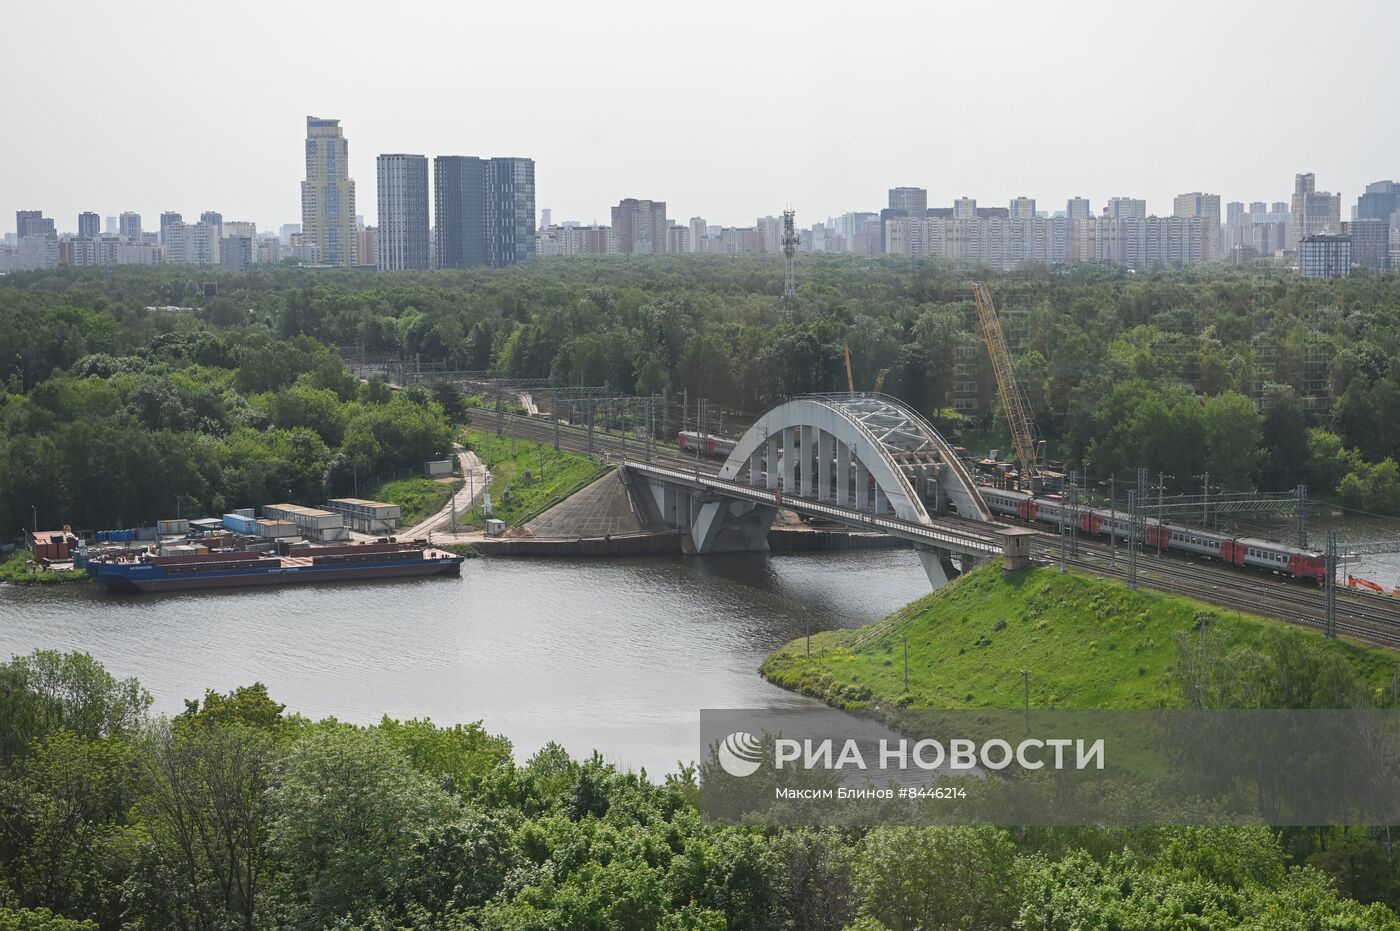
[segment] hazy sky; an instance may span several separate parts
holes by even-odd
[[[7,3],[0,24],[1,81],[0,230],[12,230],[14,210],[38,208],[72,231],[80,209],[107,215],[134,208],[151,230],[163,208],[194,215],[207,208],[269,228],[299,220],[305,115],[340,118],[349,140],[359,213],[375,222],[374,158],[379,152],[532,156],[537,162],[537,206],[552,208],[554,220],[609,221],[609,206],[626,196],[666,200],[671,217],[740,226],[792,204],[801,226],[848,210],[879,209],[892,185],[926,186],[932,206],[965,194],[993,206],[1025,193],[1055,211],[1072,195],[1146,197],[1150,211],[1169,214],[1174,193],[1203,189],[1229,200],[1288,200],[1296,171],[1315,171],[1319,188],[1342,192],[1344,219],[1366,181],[1400,177],[1400,125],[1396,109],[1400,5],[1391,0],[1308,2],[950,2],[707,0],[472,2],[242,0],[235,2],[73,0],[67,3]]]

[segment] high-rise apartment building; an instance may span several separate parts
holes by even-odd
[[[167,240],[168,230],[172,224],[183,222],[183,218],[181,213],[174,211],[165,211],[160,214],[160,243],[164,245]]]
[[[1142,199],[1123,197],[1111,197],[1104,209],[1103,216],[1110,219],[1145,219],[1147,215],[1146,201]]]
[[[52,238],[56,238],[56,232],[54,222],[51,218],[44,217],[42,211],[34,210],[18,210],[16,214],[16,234],[18,239],[22,239],[32,236],[40,236]]]
[[[1287,249],[1290,238],[1291,215],[1287,203],[1277,202],[1271,206],[1263,202],[1250,202],[1248,212],[1234,213],[1232,204],[1228,213],[1219,258],[1242,264],[1257,259],[1277,256]]]
[[[1075,220],[1086,220],[1092,218],[1092,209],[1089,199],[1082,197],[1073,197],[1068,199],[1066,207],[1066,215],[1068,219]]]
[[[1338,235],[1317,234],[1304,237],[1298,243],[1299,269],[1305,278],[1335,278],[1349,276],[1352,263],[1352,241],[1350,237]]]
[[[898,216],[923,218],[927,209],[927,189],[915,187],[897,187],[888,190],[888,208]]]
[[[487,261],[486,199],[489,181],[488,163],[481,158],[464,156],[437,156],[434,160],[434,220],[436,232],[436,265],[442,269],[485,265]]]
[[[1388,180],[1371,183],[1367,185],[1363,194],[1359,196],[1354,213],[1355,219],[1361,220],[1372,219],[1383,220],[1389,223],[1396,214],[1400,214],[1400,183]]]
[[[163,247],[165,252],[165,262],[173,264],[197,265],[203,268],[211,268],[220,264],[220,241],[215,227],[206,223],[180,223],[172,223],[167,229],[167,240]]]
[[[1011,199],[1009,206],[1009,212],[1010,218],[1023,220],[1036,218],[1036,199],[1028,197],[1021,196]]]
[[[690,251],[696,253],[705,251],[706,223],[703,217],[692,217],[689,222],[690,234],[688,242]]]
[[[503,267],[535,259],[536,245],[535,167],[533,159],[516,157],[494,157],[489,160],[487,199],[487,263],[493,267]]]
[[[1368,218],[1342,222],[1342,235],[1352,240],[1351,261],[1357,267],[1366,268],[1376,271],[1385,271],[1389,266],[1390,240],[1390,224],[1388,219]]]
[[[205,211],[200,214],[199,222],[209,225],[214,228],[221,239],[226,234],[224,228],[223,218],[221,213],[217,211]]]
[[[1291,230],[1294,248],[1306,237],[1317,235],[1337,235],[1340,231],[1340,194],[1316,191],[1315,176],[1310,172],[1296,175],[1291,214]]]
[[[1202,261],[1209,262],[1217,261],[1220,257],[1221,200],[1219,194],[1206,194],[1199,191],[1177,195],[1174,200],[1173,215],[1180,218],[1199,217],[1202,221]]]
[[[302,184],[302,234],[306,243],[313,245],[321,263],[331,265],[353,265],[358,263],[354,183],[348,175],[348,143],[337,120],[307,116],[307,135],[305,145],[305,179]]]
[[[141,217],[137,212],[127,211],[121,214],[119,218],[119,235],[123,238],[135,242],[141,241]]]
[[[378,226],[358,226],[357,235],[359,240],[358,247],[358,254],[362,264],[373,264],[378,267]]]
[[[428,161],[425,156],[409,154],[383,154],[377,160],[378,243],[376,267],[381,271],[422,270],[432,267],[429,240],[429,196]]]
[[[77,235],[82,238],[95,238],[100,235],[101,227],[101,217],[94,212],[86,211],[78,214]]]
[[[434,209],[437,264],[441,267],[461,267],[477,265],[501,267],[531,260],[536,256],[536,219],[534,163],[532,159],[511,157],[482,158],[462,156],[439,156],[434,159]],[[380,249],[384,248],[384,229],[380,222]]]
[[[627,198],[611,209],[612,221],[618,252],[622,254],[657,254],[665,252],[670,224],[667,220],[665,202]]]
[[[255,252],[253,238],[245,235],[231,235],[220,238],[219,255],[220,266],[226,271],[240,273],[249,271],[254,261]],[[215,230],[213,224],[206,224],[210,230]]]
[[[784,233],[782,217],[774,217],[770,215],[757,219],[756,226],[760,233],[763,251],[767,253],[777,253],[782,251],[783,247],[782,242]]]

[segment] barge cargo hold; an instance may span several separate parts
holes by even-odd
[[[291,547],[281,556],[248,551],[217,552],[171,556],[131,555],[104,555],[88,560],[85,567],[89,576],[113,591],[146,593],[224,588],[459,574],[463,556],[415,543],[369,543],[319,547]]]

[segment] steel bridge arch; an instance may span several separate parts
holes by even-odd
[[[803,496],[811,488],[820,500],[830,493],[831,457],[845,454],[867,471],[897,517],[924,525],[932,522],[916,483],[920,475],[932,479],[960,517],[987,522],[994,520],[974,481],[948,443],[924,417],[896,399],[881,393],[804,395],[779,403],[765,412],[740,439],[719,472],[722,479],[741,481],[747,466],[751,485],[763,482],[771,489],[779,488],[776,461],[783,455],[784,494]],[[799,489],[791,488],[795,468],[794,453],[805,463]]]

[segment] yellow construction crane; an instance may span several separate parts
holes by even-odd
[[[1028,481],[1031,487],[1038,490],[1042,465],[1040,453],[1035,437],[1035,426],[1027,403],[1016,380],[1001,324],[987,287],[979,282],[973,285],[981,333],[990,355],[999,392],[1010,428],[1022,478]]]
[[[854,397],[856,393],[854,386],[853,372],[849,344],[845,343],[843,347],[849,394]],[[880,393],[887,376],[892,372],[892,368],[887,367],[880,370],[874,384],[873,393]]]

